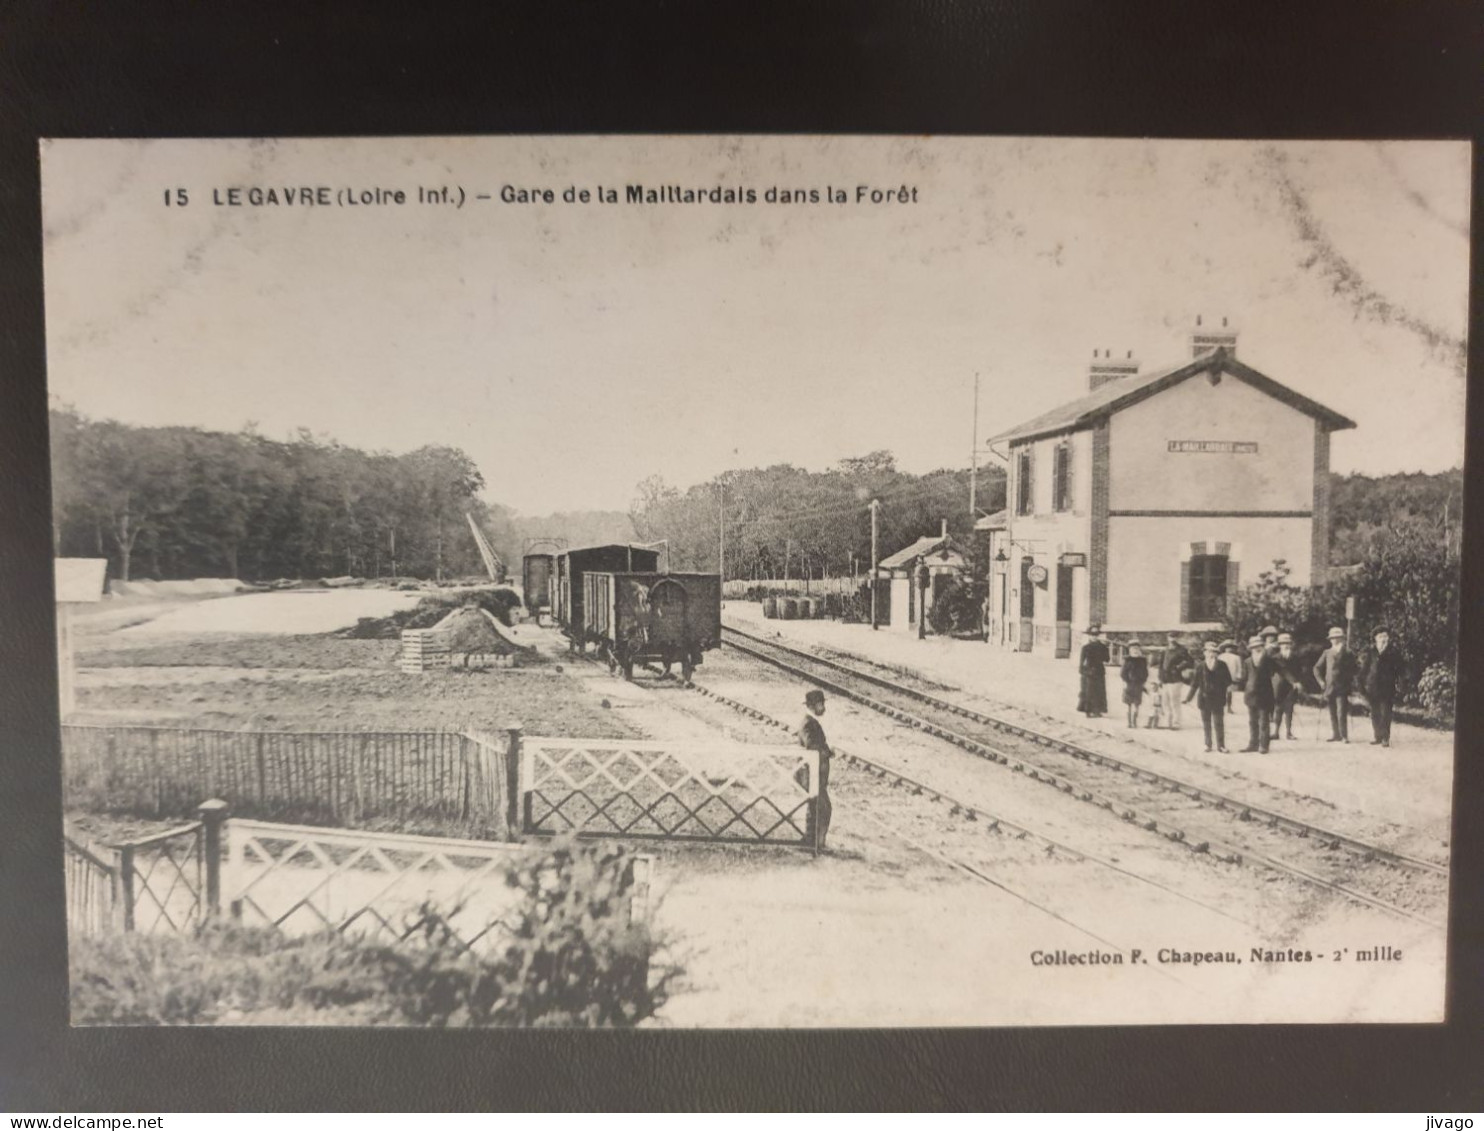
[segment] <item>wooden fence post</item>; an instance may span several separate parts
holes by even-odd
[[[518,724],[506,728],[507,742],[505,755],[507,840],[518,840],[523,831],[521,799],[520,764],[522,753],[522,726]]]
[[[134,850],[131,845],[116,849],[120,888],[122,896],[121,904],[122,914],[122,929],[126,932],[131,932],[135,929]]]
[[[221,871],[223,828],[229,812],[228,803],[218,798],[201,803],[197,809],[203,828],[205,876],[204,918],[213,919],[219,917],[221,906]]]

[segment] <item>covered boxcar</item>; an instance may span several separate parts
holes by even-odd
[[[522,586],[523,602],[529,614],[535,618],[544,609],[550,609],[552,602],[552,585],[556,555],[548,553],[527,553],[523,560]]]
[[[570,638],[573,646],[580,650],[583,643],[583,576],[589,572],[657,572],[660,552],[644,547],[625,544],[611,544],[568,550],[558,556],[556,574],[551,594],[552,615]]]
[[[631,679],[635,663],[662,661],[668,673],[673,662],[681,665],[683,678],[688,681],[705,651],[719,646],[721,638],[721,582],[716,573],[588,572],[584,575],[582,641],[594,643],[612,668],[621,668],[625,677]]]

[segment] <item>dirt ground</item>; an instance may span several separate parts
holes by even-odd
[[[792,847],[638,843],[656,857],[657,923],[686,967],[689,989],[672,1000],[661,1020],[672,1026],[976,1025],[1266,1021],[1427,1020],[1441,1017],[1443,950],[1440,933],[1329,897],[1288,879],[1203,858],[1040,786],[998,773],[969,755],[848,703],[831,702],[824,721],[833,744],[926,780],[976,809],[973,821],[837,761],[831,790],[836,813],[828,853],[818,858]],[[212,633],[119,628],[115,619],[79,633],[79,720],[284,729],[501,726],[518,722],[532,735],[792,744],[793,736],[649,674],[627,684],[596,663],[571,659],[555,632],[531,629],[541,656],[528,668],[408,675],[396,670],[396,642],[347,640],[300,631]],[[709,653],[696,681],[796,725],[804,687],[734,652]],[[1399,962],[1357,964],[1352,954],[1383,946],[1406,954]],[[1160,951],[1181,955],[1219,953],[1240,962],[1160,962]],[[1253,952],[1310,953],[1309,961],[1256,959]],[[1089,963],[1057,962],[1057,955],[1095,958]],[[194,602],[200,611],[238,598]]]

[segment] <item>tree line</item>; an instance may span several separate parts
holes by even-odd
[[[875,451],[816,472],[789,465],[731,470],[682,490],[653,475],[640,483],[629,515],[594,510],[531,520],[478,497],[486,482],[472,458],[457,448],[432,445],[402,454],[363,451],[302,430],[286,440],[268,439],[251,428],[230,434],[188,427],[140,427],[88,417],[60,406],[51,415],[55,550],[62,556],[106,556],[114,579],[232,576],[248,581],[331,576],[446,578],[484,573],[464,516],[472,513],[513,572],[529,537],[554,536],[571,545],[609,541],[667,542],[671,569],[713,571],[724,546],[727,578],[764,581],[866,574],[872,559],[870,501],[879,498],[878,550],[883,557],[948,523],[949,533],[973,556],[968,469],[943,469],[919,475],[901,471],[888,451]],[[1456,470],[1436,474],[1334,475],[1331,496],[1331,584],[1299,594],[1280,570],[1264,585],[1232,597],[1232,626],[1290,608],[1292,625],[1332,623],[1344,596],[1355,595],[1365,616],[1391,619],[1425,663],[1451,662],[1455,646],[1463,475]],[[976,475],[976,512],[989,514],[1005,506],[1005,472],[991,465]]]
[[[871,564],[871,499],[880,499],[877,545],[881,558],[919,537],[938,534],[946,518],[950,535],[970,547],[974,517],[969,512],[970,470],[944,469],[918,475],[899,470],[890,451],[874,451],[816,473],[784,463],[765,468],[731,470],[681,491],[655,475],[640,482],[630,514],[641,542],[667,541],[673,569],[717,571],[724,548],[727,579],[774,580],[867,574]],[[1004,470],[992,466],[978,471],[975,509],[988,514],[1005,506]]]
[[[334,576],[443,578],[484,572],[464,515],[471,511],[507,561],[520,553],[508,511],[478,499],[485,480],[473,460],[456,447],[428,446],[400,455],[360,450],[302,430],[288,440],[272,440],[249,428],[235,434],[190,427],[140,427],[86,417],[67,407],[50,412],[55,551],[60,555],[107,557],[110,577],[126,581],[141,576],[160,579],[224,576],[249,580]]]

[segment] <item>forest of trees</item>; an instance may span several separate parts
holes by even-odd
[[[1439,543],[1455,556],[1459,551],[1462,521],[1463,475],[1461,468],[1434,474],[1401,473],[1378,477],[1361,474],[1332,475],[1331,502],[1331,566],[1358,565],[1377,550],[1377,543],[1384,537],[1409,533],[1425,543]]]
[[[477,498],[485,482],[474,462],[459,449],[431,445],[403,455],[364,452],[303,431],[291,440],[271,440],[250,430],[231,434],[186,427],[148,428],[88,419],[69,409],[55,407],[50,415],[55,549],[60,556],[107,556],[112,579],[233,576],[247,581],[340,575],[433,578],[484,573],[464,515],[472,510],[501,554],[521,553],[508,513]]]
[[[951,534],[970,545],[973,525],[969,510],[969,470],[940,470],[918,476],[898,470],[891,452],[880,451],[845,460],[819,473],[784,464],[758,469],[733,470],[682,491],[654,475],[640,482],[631,513],[637,536],[644,542],[668,541],[674,569],[716,570],[724,528],[727,578],[762,579],[844,576],[869,570],[871,547],[870,499],[880,499],[878,547],[883,557],[920,536],[938,533],[945,518]],[[987,514],[1004,507],[1005,477],[1001,468],[979,469],[976,508]]]

